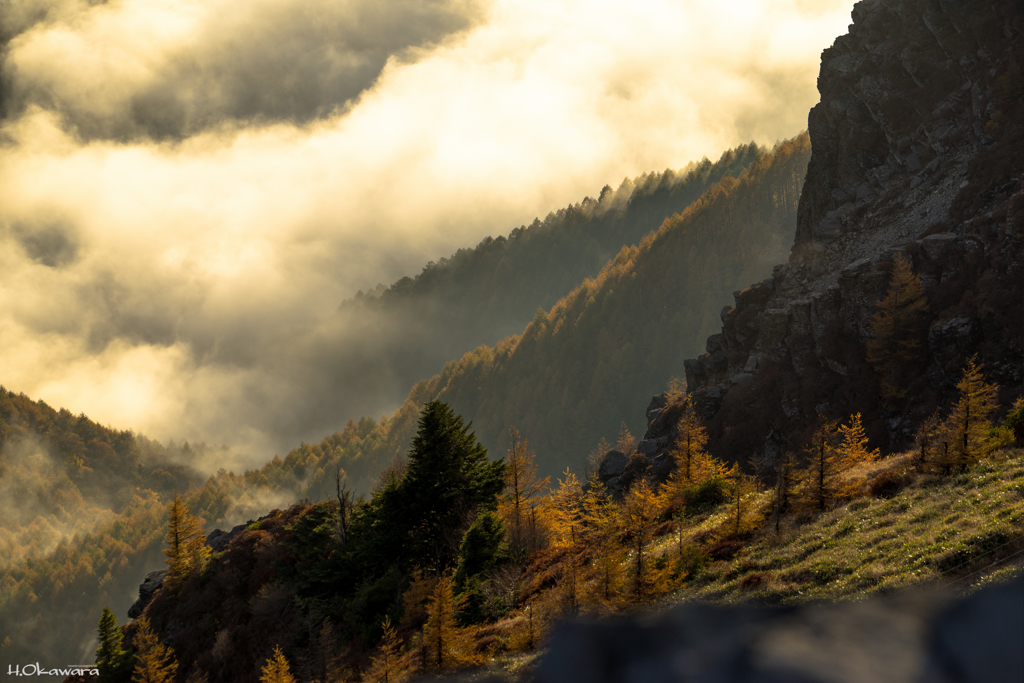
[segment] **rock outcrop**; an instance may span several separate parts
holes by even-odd
[[[159,570],[148,573],[139,588],[139,598],[132,604],[127,613],[129,618],[134,619],[142,615],[146,607],[151,603],[156,592],[162,586],[167,574],[167,570]]]
[[[906,443],[916,422],[948,401],[966,359],[977,353],[988,377],[1004,387],[1004,402],[1019,394],[1022,377],[1022,303],[1024,204],[1023,108],[1024,16],[1017,2],[1001,1],[976,8],[970,3],[929,0],[867,1],[856,4],[850,31],[824,52],[818,86],[823,100],[809,114],[812,155],[799,207],[797,232],[789,263],[776,266],[772,277],[734,294],[735,305],[722,310],[723,331],[708,338],[705,355],[685,362],[687,383],[706,419],[716,451],[735,459],[780,447],[764,441],[766,433],[781,443],[797,442],[818,417],[840,418],[861,411],[873,441],[883,447]],[[908,387],[908,398],[897,410],[879,400],[879,375],[866,359],[864,347],[872,335],[870,319],[889,282],[888,273],[897,254],[909,259],[923,282],[929,306],[924,350]]]

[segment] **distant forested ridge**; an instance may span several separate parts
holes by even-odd
[[[398,386],[403,393],[415,383],[436,373],[445,363],[482,344],[494,344],[505,337],[521,332],[539,308],[548,309],[586,278],[593,277],[625,245],[637,243],[670,216],[684,210],[713,185],[728,177],[737,177],[765,151],[752,142],[727,151],[714,164],[706,158],[679,171],[668,170],[624,180],[617,190],[605,185],[597,199],[589,197],[511,231],[508,236],[487,237],[474,248],[464,248],[436,263],[428,263],[417,277],[404,277],[388,287],[381,285],[368,293],[361,292],[341,304],[341,311],[358,311],[362,327],[371,335],[384,330],[374,347],[375,362],[389,371],[392,381],[375,385],[379,388]],[[401,394],[390,397],[393,406]]]
[[[212,455],[206,446],[165,446],[133,432],[105,427],[83,416],[0,388],[0,636],[0,654],[5,662],[28,662],[44,657],[62,664],[93,661],[96,614],[105,604],[124,614],[133,599],[143,574],[161,561],[161,548],[166,522],[166,501],[174,491],[189,492],[192,507],[211,524],[223,524],[229,507],[245,499],[245,478],[222,472],[208,479],[187,464],[192,459]]]
[[[784,143],[770,153],[761,154],[739,178],[724,177],[681,213],[671,216],[636,246],[622,248],[595,279],[587,279],[547,311],[538,311],[523,332],[491,346],[482,346],[447,364],[439,374],[416,385],[401,408],[388,418],[355,420],[319,444],[305,444],[246,477],[270,488],[291,489],[314,500],[328,499],[338,467],[348,472],[350,485],[363,492],[372,487],[378,474],[407,450],[421,405],[439,397],[468,419],[482,443],[494,452],[505,452],[507,428],[514,424],[537,452],[540,472],[554,475],[569,466],[578,471],[600,438],[613,440],[622,421],[638,436],[645,424],[641,406],[664,389],[669,377],[684,375],[683,360],[699,351],[704,339],[721,325],[720,311],[735,290],[770,274],[773,265],[785,259],[794,234],[798,199],[811,149],[806,133]]]

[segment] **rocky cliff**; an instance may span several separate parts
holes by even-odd
[[[849,32],[824,51],[818,85],[822,100],[808,116],[812,155],[799,206],[796,238],[788,263],[776,266],[772,277],[735,294],[735,305],[722,310],[723,331],[708,338],[705,355],[685,362],[688,387],[708,421],[713,447],[726,458],[741,459],[795,445],[818,418],[840,418],[861,411],[873,442],[885,448],[906,444],[916,423],[949,400],[966,359],[977,353],[989,380],[1001,384],[1004,403],[1020,393],[1022,377],[1022,252],[1024,220],[1023,98],[1024,12],[1018,2],[968,3],[943,0],[868,0],[856,4]],[[865,348],[873,333],[869,321],[886,289],[894,258],[907,257],[923,283],[928,306],[921,328],[920,357],[908,360],[901,400],[881,400],[879,371],[867,362]],[[664,438],[665,426],[654,424],[649,439]]]

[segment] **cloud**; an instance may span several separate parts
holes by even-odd
[[[667,2],[527,1],[382,3],[279,0],[124,0],[102,3],[11,0],[13,10],[3,22],[6,118],[0,128],[0,360],[4,385],[123,428],[137,428],[152,436],[231,444],[249,452],[253,462],[339,428],[347,418],[393,409],[409,389],[406,378],[379,363],[379,350],[395,342],[392,321],[338,315],[337,304],[358,290],[417,272],[422,264],[546,214],[625,177],[684,164],[752,139],[769,144],[800,131],[814,102],[819,53],[846,29],[851,2]]]
[[[37,22],[13,28],[6,68],[9,84],[9,110],[18,114],[34,104],[57,112],[85,139],[181,138],[228,120],[244,122],[288,121],[299,124],[325,117],[344,107],[375,81],[388,59],[408,60],[482,19],[482,8],[472,0],[390,0],[386,4],[364,0],[308,0],[302,3],[273,0],[182,0],[173,4],[158,0],[132,0],[106,3],[61,3],[46,13],[36,12]]]

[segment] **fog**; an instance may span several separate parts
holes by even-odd
[[[419,272],[425,263],[509,230],[642,172],[676,167],[751,140],[767,145],[801,131],[813,104],[820,52],[847,29],[852,2],[747,2],[449,1],[141,0],[3,0],[0,11],[3,46],[0,157],[0,384],[122,429],[131,428],[155,438],[229,444],[251,465],[341,427],[347,419],[395,409],[410,387],[378,359],[394,332],[388,320],[338,313],[338,303],[357,292]]]

